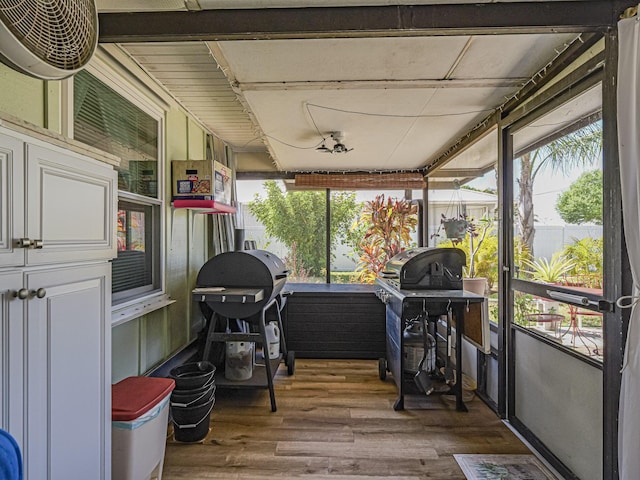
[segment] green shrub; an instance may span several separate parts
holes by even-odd
[[[358,279],[359,275],[356,271],[351,271],[349,272],[331,272],[331,283],[340,284],[349,284],[358,283]]]
[[[602,277],[603,267],[603,250],[604,246],[602,237],[595,239],[591,237],[586,237],[580,240],[574,239],[574,243],[565,247],[563,251],[563,256],[572,262],[574,266],[569,273],[571,275],[590,275]]]

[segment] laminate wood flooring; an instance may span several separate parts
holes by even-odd
[[[398,395],[391,375],[384,381],[379,380],[377,360],[308,360],[298,359],[294,376],[288,376],[283,364],[275,377],[277,412],[271,412],[268,390],[218,390],[207,437],[201,443],[189,444],[177,442],[169,435],[166,448],[163,480],[197,480],[204,479],[249,480],[269,478],[286,479],[373,480],[390,478],[400,480],[437,479],[465,479],[453,456],[458,453],[525,454],[531,452],[478,397],[467,403],[470,412],[456,412],[454,398],[435,395],[428,397],[405,397],[405,411],[394,411],[392,406]]]

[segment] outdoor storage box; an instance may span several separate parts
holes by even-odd
[[[213,200],[219,203],[230,204],[231,200],[231,171],[226,167],[217,161],[205,160],[174,160],[172,163],[172,171],[173,199]]]
[[[146,480],[152,478],[161,480],[167,434],[169,403],[170,396],[175,386],[174,379],[146,377],[129,377],[112,386],[112,478],[120,480]]]

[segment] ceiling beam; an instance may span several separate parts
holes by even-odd
[[[297,172],[277,171],[236,171],[236,180],[284,180],[288,179],[293,181]]]
[[[321,81],[263,82],[238,82],[234,85],[243,91],[282,91],[283,89],[299,91],[310,90],[320,90],[330,88],[334,90],[374,89],[385,90],[393,89],[454,88],[504,88],[521,87],[530,79],[521,77],[516,78],[484,79],[427,79],[405,80],[355,80]]]
[[[473,178],[456,179],[456,181],[436,181],[430,180],[428,184],[428,190],[453,190],[475,179],[475,177]]]
[[[428,174],[429,179],[446,178],[451,178],[458,179],[462,177],[464,178],[466,177],[475,178],[481,176],[485,174],[487,170],[486,168],[464,168],[452,169],[442,168],[438,170]],[[494,168],[495,164],[490,164],[489,170]]]
[[[631,4],[630,0],[572,0],[567,1],[464,4],[410,5],[389,6],[228,9],[181,12],[136,12],[99,14],[99,42],[104,43],[203,41],[218,41],[248,39],[369,37],[373,36],[450,35],[575,32],[604,31],[615,26],[621,13]]]

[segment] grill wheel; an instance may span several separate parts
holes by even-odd
[[[379,377],[382,381],[386,380],[387,372],[387,363],[385,358],[381,357],[378,362],[379,364]]]
[[[286,359],[287,371],[288,375],[293,375],[295,371],[295,352],[291,351],[288,351]]]

